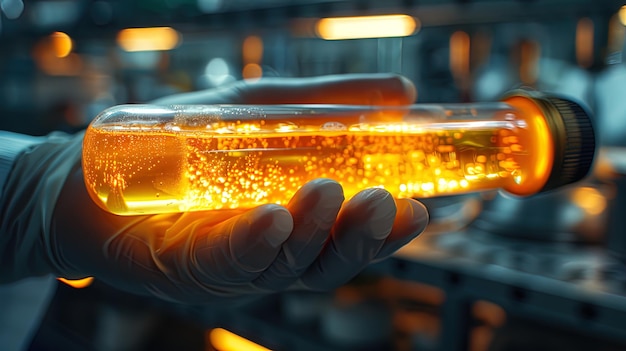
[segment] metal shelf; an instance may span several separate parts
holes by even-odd
[[[390,259],[370,266],[363,274],[388,277],[437,287],[445,292],[445,300],[439,308],[441,330],[435,350],[467,350],[472,323],[471,306],[477,301],[487,301],[502,307],[509,316],[544,324],[585,337],[597,339],[604,343],[626,347],[626,334],[623,326],[626,319],[626,273],[626,268],[612,258],[609,252],[600,247],[555,243],[539,243],[488,236],[470,231],[436,234],[425,234]],[[343,350],[325,340],[317,325],[295,325],[284,319],[279,294],[234,313],[217,314],[195,309],[194,314],[204,325],[222,326],[273,349],[280,350]],[[523,257],[535,259],[541,262],[534,270]],[[498,257],[510,257],[509,262],[498,262]],[[269,339],[273,345],[267,345]]]

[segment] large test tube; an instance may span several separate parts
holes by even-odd
[[[83,148],[83,170],[87,189],[94,201],[108,211],[122,215],[247,208],[267,203],[286,204],[299,187],[309,180],[322,177],[335,179],[342,184],[347,199],[364,188],[383,187],[397,197],[421,198],[497,189],[521,196],[526,196],[578,181],[589,172],[595,151],[595,138],[589,115],[576,102],[540,93],[520,90],[510,93],[501,102],[458,104],[417,104],[399,107],[331,105],[185,105],[178,106],[122,105],[107,109],[95,119],[86,131]]]

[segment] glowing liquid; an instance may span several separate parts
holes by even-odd
[[[113,213],[129,215],[133,214],[240,208],[249,208],[267,203],[285,204],[305,182],[320,177],[331,178],[341,182],[347,199],[366,187],[383,187],[397,197],[428,197],[504,187],[510,183],[524,181],[524,170],[534,162],[525,146],[530,137],[527,130],[513,126],[510,122],[497,121],[492,124],[470,130],[452,125],[408,129],[402,126],[356,131],[350,129],[281,134],[257,132],[246,135],[204,133],[196,131],[173,131],[163,126],[135,127],[120,125],[109,125],[87,131],[89,136],[85,139],[83,160],[87,187],[94,200]]]

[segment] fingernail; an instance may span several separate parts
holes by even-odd
[[[341,203],[344,199],[343,189],[340,184],[333,180],[325,178],[321,178],[313,181],[319,188],[320,196],[326,200],[320,204],[323,208],[334,208],[338,202]]]
[[[318,186],[319,186],[320,201],[314,206],[320,209],[320,211],[316,211],[318,218],[318,225],[326,229],[331,227],[335,221],[339,210],[345,198],[343,192],[343,188],[337,182],[327,179],[321,179]]]
[[[371,232],[373,238],[381,240],[386,238],[391,231],[396,212],[395,204],[391,195],[385,190],[376,188],[372,188],[363,191],[356,196],[360,197],[360,201],[364,200],[369,202],[368,207],[369,211],[363,213],[369,213],[369,218],[363,218],[369,223]]]
[[[393,225],[395,229],[397,225],[398,231],[393,236],[378,253],[377,259],[385,258],[392,254],[399,249],[410,242],[421,234],[428,224],[429,216],[425,206],[421,203],[412,199],[398,199],[396,202],[397,214]]]
[[[273,220],[270,226],[265,230],[264,236],[267,241],[271,246],[275,248],[281,245],[285,242],[291,233],[293,229],[293,220],[290,213],[286,209],[282,207],[276,206],[272,211]]]
[[[416,232],[421,233],[426,227],[428,225],[429,219],[428,211],[425,206],[421,202],[413,200],[405,199],[402,201],[397,201],[396,206],[398,209],[398,214],[396,217],[406,223],[411,223],[412,230]]]

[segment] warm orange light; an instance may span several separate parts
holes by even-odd
[[[576,32],[576,58],[578,63],[580,67],[586,68],[591,66],[593,62],[594,36],[594,28],[593,21],[588,18],[583,18],[578,21]]]
[[[269,351],[270,349],[266,348],[227,330],[222,328],[214,328],[209,333],[209,338],[210,342],[215,349],[219,351]]]
[[[242,51],[243,61],[245,64],[252,63],[260,63],[262,59],[263,53],[263,44],[262,39],[257,36],[248,36],[244,41],[242,47]]]
[[[56,279],[74,288],[78,289],[87,287],[92,284],[92,283],[94,279],[93,277],[89,277],[81,279],[73,280],[62,278],[58,278]]]
[[[243,78],[247,80],[256,80],[261,78],[262,76],[262,70],[261,66],[255,63],[249,63],[244,66],[242,73]]]
[[[626,18],[626,10],[617,13],[610,18],[607,30],[608,38],[607,37],[606,51],[607,55],[611,55],[613,53],[620,53],[624,46],[624,39],[626,36],[626,27],[620,18],[620,14],[623,13]]]
[[[524,178],[516,179],[504,189],[514,194],[523,196],[533,194],[539,192],[546,183],[550,175],[554,160],[554,143],[553,138],[547,123],[546,118],[540,108],[533,102],[529,99],[522,97],[513,97],[504,101],[521,110],[526,118],[528,125],[527,130],[519,134],[520,144],[527,146],[528,154],[532,156],[526,161],[527,165],[522,165],[523,169],[528,169],[528,173],[522,176]]]
[[[449,47],[449,63],[450,69],[454,77],[458,79],[466,78],[469,74],[470,66],[470,38],[468,34],[462,31],[457,31],[450,36]]]
[[[504,309],[498,305],[488,301],[484,300],[477,300],[472,306],[472,312],[475,318],[485,322],[489,325],[493,327],[499,327],[503,325],[506,321],[506,313]]]
[[[328,178],[341,182],[346,199],[367,188],[383,187],[397,198],[424,198],[503,188],[516,195],[531,195],[554,184],[547,179],[558,173],[565,145],[555,144],[555,140],[563,143],[574,128],[580,130],[582,161],[595,146],[590,130],[583,127],[585,120],[572,126],[560,127],[564,119],[545,96],[513,92],[503,103],[433,105],[369,108],[334,106],[265,106],[241,107],[126,105],[114,107],[98,115],[86,131],[83,142],[82,167],[89,195],[102,209],[121,215],[252,208],[267,203],[286,204],[303,185],[317,178]],[[584,160],[577,167],[586,174],[589,167]]]
[[[119,32],[117,38],[117,43],[123,50],[131,52],[142,51],[161,51],[174,49],[180,44],[181,36],[177,31],[170,27],[153,27],[151,28],[131,28],[125,29]]]
[[[527,84],[533,84],[536,82],[538,74],[538,65],[541,51],[540,44],[534,41],[524,41],[520,43],[520,64],[519,73],[521,82]]]
[[[626,26],[626,5],[625,5],[621,7],[618,13],[619,18],[622,25]]]
[[[73,45],[71,38],[66,33],[60,32],[55,32],[50,35],[50,39],[55,55],[60,58],[65,57],[69,55],[72,49]]]
[[[53,76],[74,76],[82,73],[83,62],[81,57],[77,54],[71,52],[72,46],[72,40],[64,33],[58,32],[44,38],[35,44],[33,48],[33,57],[39,69],[46,74]]]
[[[329,40],[355,39],[366,38],[400,37],[412,35],[418,30],[420,25],[418,19],[411,16],[401,15],[392,15],[370,16],[348,17],[325,18],[318,21],[316,25],[316,31],[319,37]]]
[[[603,212],[606,208],[607,204],[607,200],[597,189],[590,187],[580,187],[575,190],[572,194],[572,202],[583,210],[590,215],[597,215]]]

